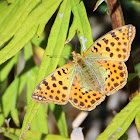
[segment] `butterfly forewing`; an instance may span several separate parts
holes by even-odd
[[[43,103],[44,102],[50,102],[58,104],[66,104],[68,101],[69,96],[71,87],[71,82],[73,78],[74,70],[74,63],[69,63],[59,68],[52,73],[42,81],[41,82],[35,90],[32,95],[32,100],[34,101]]]
[[[97,60],[103,60],[120,61],[126,61],[128,58],[130,54],[131,45],[133,38],[134,40],[135,32],[135,27],[131,25],[127,25],[113,30],[108,33],[96,41],[95,42],[85,53],[84,56],[88,58],[89,59],[93,59],[93,58]]]

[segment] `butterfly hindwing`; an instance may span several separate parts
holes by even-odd
[[[107,95],[111,95],[112,94],[118,90],[122,88],[123,88],[127,81],[127,76],[128,76],[127,72],[127,68],[124,62],[112,61],[99,61],[98,63],[105,68],[110,71],[110,73],[106,79],[105,82],[105,89],[104,93]]]
[[[102,93],[87,89],[83,87],[80,84],[78,77],[76,76],[74,79],[72,86],[70,95],[69,100],[70,103],[75,107],[81,110],[88,110],[88,111],[92,110],[105,99],[105,95]]]

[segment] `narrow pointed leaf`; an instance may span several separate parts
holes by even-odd
[[[50,103],[49,106],[50,104],[50,108],[54,115],[56,119],[58,128],[60,132],[61,135],[67,137],[68,137],[68,133],[66,121],[65,115],[64,111],[63,111],[61,106],[59,105],[57,105]]]
[[[11,115],[12,119],[16,125],[17,126],[19,127],[20,125],[19,117],[18,116],[18,112],[17,108],[11,110]]]
[[[140,137],[140,109],[136,115],[135,122],[135,124],[139,135]]]
[[[77,33],[82,49],[81,48],[81,53],[82,53],[93,44],[92,34],[91,29],[87,16],[85,7],[83,2],[82,1],[78,2],[76,1],[78,0],[71,0],[71,4],[73,15],[74,13],[74,17],[75,19],[73,20],[77,20]]]
[[[16,2],[12,4],[3,10],[1,14],[2,18],[2,20],[0,22],[0,32],[1,36],[0,41],[0,46],[12,37],[20,27],[21,25],[33,9],[39,2],[41,0],[16,0]]]
[[[27,131],[27,133],[24,138],[24,140],[69,140],[71,139],[62,136],[49,134],[46,135],[42,133],[34,131],[29,131],[31,130]],[[5,136],[13,140],[18,140],[18,137],[20,133],[20,129],[16,129],[10,128],[9,130],[9,134],[7,130],[8,129],[6,129],[2,127],[1,130],[4,134]]]
[[[59,5],[61,1],[62,0],[58,0],[57,2],[54,0],[53,0],[50,2],[47,1],[42,3],[36,8],[35,8],[24,22],[13,38],[8,44],[8,45],[3,48],[0,52],[0,64],[4,62],[8,59],[12,57],[14,55],[21,49],[22,49],[27,42],[34,36],[37,30],[39,24],[44,17],[44,15],[48,14],[47,18],[49,19],[53,14]],[[53,8],[53,13],[52,11]]]
[[[98,136],[97,140],[108,139],[114,140],[118,139],[123,135],[130,125],[134,119],[136,115],[139,111],[140,101],[139,103],[140,99],[140,93],[138,94],[137,94],[125,108],[121,110],[121,112],[116,115],[113,119],[109,126],[105,129],[105,131]]]

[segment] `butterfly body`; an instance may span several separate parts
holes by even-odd
[[[47,102],[51,102],[57,104],[66,104],[68,101],[75,107],[82,110],[89,110],[89,111],[93,109],[104,100],[106,95],[110,95],[117,91],[125,85],[127,81],[127,68],[124,62],[128,59],[130,52],[132,40],[134,39],[135,33],[135,27],[131,25],[128,25],[121,27],[111,31],[99,39],[82,55],[79,54],[74,51],[72,53],[73,57],[73,61],[57,69],[45,78],[38,86],[34,91],[32,95],[32,100],[40,103]]]
[[[108,73],[107,77],[109,75],[109,71],[107,72],[107,70],[99,65],[95,58],[93,59],[91,60],[93,61],[88,60],[85,56],[79,54],[74,51],[72,53],[74,61],[73,62],[75,63],[75,67],[77,67],[76,73],[81,74],[81,76],[83,76],[82,80],[86,80],[85,81],[88,85],[90,89],[90,90],[94,90],[100,92],[98,91],[103,92],[104,90],[104,85],[103,83],[105,82],[105,78],[102,76],[101,75],[106,72],[107,74]]]

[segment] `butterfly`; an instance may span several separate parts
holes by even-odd
[[[81,110],[87,110],[89,111],[94,109],[98,105],[105,99],[106,95],[108,96],[112,94],[126,85],[127,81],[128,74],[127,72],[127,68],[124,62],[127,61],[130,54],[131,44],[134,38],[135,34],[135,27],[132,25],[127,25],[115,29],[109,32],[94,42],[92,46],[88,48],[86,52],[82,56],[74,51],[72,53],[73,57],[73,61],[57,69],[49,75],[43,80],[40,83],[34,91],[32,95],[32,100],[39,103],[50,102],[61,105],[65,104],[69,101],[73,106]]]

